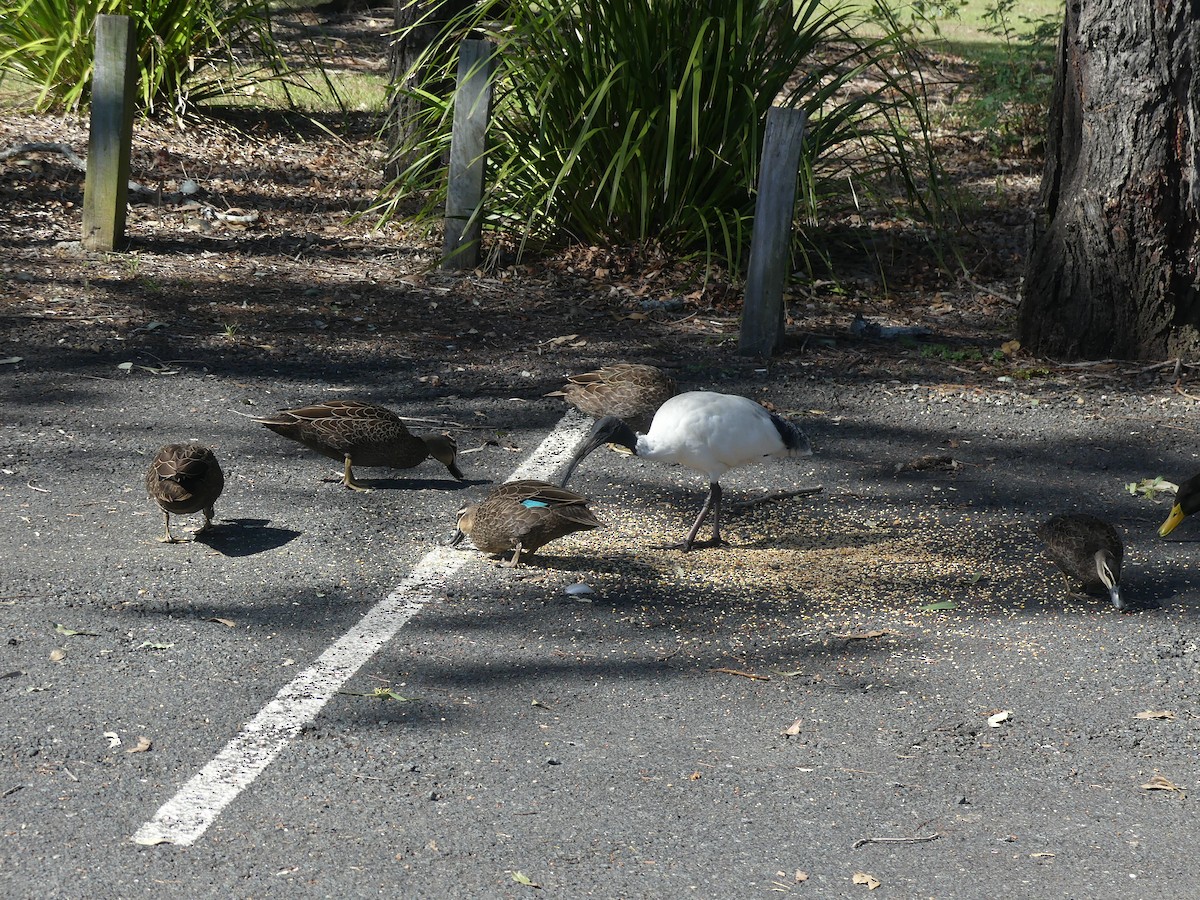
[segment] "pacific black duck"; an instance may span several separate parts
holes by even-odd
[[[808,456],[812,452],[808,438],[797,426],[752,400],[738,395],[698,391],[679,394],[671,398],[658,409],[646,434],[636,433],[628,424],[612,415],[599,420],[573,457],[562,480],[564,487],[578,464],[601,444],[614,443],[626,448],[639,457],[684,465],[707,477],[709,490],[700,512],[680,548],[686,552],[692,549],[701,526],[711,513],[713,526],[712,537],[699,546],[718,546],[725,543],[720,536],[722,490],[718,480],[730,469],[762,461],[767,457]]]
[[[1126,605],[1120,591],[1120,578],[1123,559],[1123,543],[1116,529],[1109,523],[1095,516],[1086,514],[1063,514],[1054,516],[1038,528],[1038,535],[1045,542],[1048,554],[1067,578],[1081,583],[1085,591],[1107,592],[1115,609],[1124,610]]]
[[[660,406],[678,392],[676,382],[656,366],[642,364],[620,363],[603,367],[595,371],[568,376],[568,382],[561,390],[550,392],[545,396],[560,396],[585,414],[598,419],[610,415],[622,419],[636,429],[645,429]]]
[[[574,492],[539,480],[518,480],[498,486],[481,502],[464,507],[457,513],[457,527],[451,545],[456,546],[467,535],[481,552],[493,555],[514,554],[503,565],[516,566],[522,554],[531,555],[550,541],[578,531],[594,529],[602,525],[588,507],[588,499]]]
[[[1160,527],[1158,533],[1160,537],[1165,537],[1179,525],[1185,517],[1200,511],[1200,473],[1192,477],[1178,487],[1174,503],[1168,518]]]
[[[385,407],[356,400],[328,400],[305,407],[281,411],[271,416],[250,417],[275,432],[298,442],[327,457],[344,462],[343,485],[354,490],[370,490],[354,480],[352,465],[388,467],[399,469],[412,468],[431,457],[444,464],[455,479],[462,481],[464,476],[456,464],[457,444],[449,434],[413,435],[395,413]]]
[[[159,540],[168,543],[177,542],[170,532],[170,514],[183,515],[202,511],[205,521],[197,534],[210,526],[214,515],[214,504],[221,494],[224,486],[224,476],[216,457],[210,449],[200,444],[167,444],[158,450],[151,462],[145,480],[148,494],[165,513],[165,536]]]

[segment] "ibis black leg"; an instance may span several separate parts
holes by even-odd
[[[688,552],[695,546],[718,546],[725,542],[721,540],[719,531],[722,490],[718,482],[711,482],[710,489],[699,514],[687,537],[681,547],[684,552]],[[695,539],[704,522],[711,512],[714,517],[713,537],[709,540],[697,545]]]

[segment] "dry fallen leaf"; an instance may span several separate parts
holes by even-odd
[[[151,749],[152,743],[150,739],[145,736],[139,736],[138,740],[135,746],[126,749],[125,753],[138,753],[145,752]]]
[[[1176,719],[1176,715],[1173,711],[1163,710],[1146,710],[1135,714],[1136,719],[1150,720],[1151,719],[1165,719],[1173,721]]]
[[[990,727],[999,728],[1001,724],[1011,719],[1012,715],[1012,710],[1003,710],[988,717],[987,722]]]
[[[1149,781],[1140,787],[1145,790],[1159,790],[1184,792],[1182,788],[1160,774],[1156,773]]]
[[[801,729],[802,720],[798,718],[790,725],[781,732],[783,736],[795,736],[799,734]]]
[[[869,890],[873,890],[881,886],[881,882],[871,874],[861,872],[853,874],[852,882],[857,885],[866,885]]]
[[[236,626],[235,621],[225,618],[213,617],[208,619],[209,621],[221,624],[231,628]]]
[[[67,650],[60,648],[55,648],[49,655],[49,660],[52,662],[61,662],[67,655]]]

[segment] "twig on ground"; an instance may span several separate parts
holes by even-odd
[[[940,834],[934,833],[926,836],[910,837],[869,837],[857,840],[852,846],[852,849],[858,849],[865,845],[873,843],[924,843],[936,840],[940,837]]]
[[[770,677],[749,672],[723,667],[718,667],[711,670],[713,672],[732,675],[760,681],[771,681]]]

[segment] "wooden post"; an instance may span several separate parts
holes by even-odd
[[[110,251],[124,245],[133,117],[137,79],[136,51],[133,20],[127,16],[98,14],[95,24],[94,70],[92,88],[89,147],[86,168],[82,225],[82,244],[85,249]]]
[[[801,148],[806,118],[802,109],[771,107],[767,114],[748,270],[738,351],[746,355],[770,356],[781,344],[785,329],[783,291],[790,267],[793,218]]]
[[[491,78],[495,66],[493,43],[479,40],[465,40],[461,42],[454,104],[454,117],[450,153],[445,221],[445,236],[442,269],[472,269],[478,264],[481,229],[484,160],[491,101]]]

